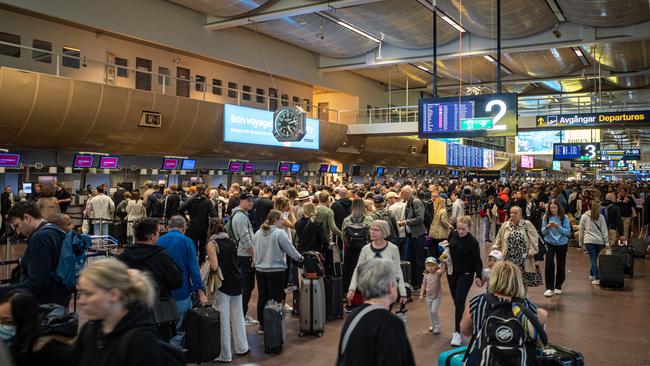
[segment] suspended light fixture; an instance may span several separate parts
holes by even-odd
[[[316,14],[339,25],[356,33],[371,40],[372,41],[380,44],[381,40],[367,32],[353,25],[331,15],[327,13],[323,12],[317,12]]]

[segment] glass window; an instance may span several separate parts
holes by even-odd
[[[281,105],[283,106],[287,106],[289,105],[288,100],[289,96],[286,94],[281,94]]]
[[[256,102],[259,103],[265,103],[265,99],[264,95],[265,93],[264,89],[258,88],[256,90]]]
[[[249,86],[244,85],[243,87],[243,91],[242,96],[243,100],[250,101],[251,99],[251,87]]]
[[[237,92],[238,87],[237,83],[232,82],[228,82],[228,97],[233,98],[237,98],[238,90]]]
[[[206,79],[205,76],[197,75],[195,77],[195,90],[199,92],[204,92],[205,90],[205,83]]]
[[[311,112],[311,103],[310,99],[303,99],[303,105],[304,107],[306,112]]]
[[[34,61],[46,63],[51,63],[52,57],[51,53],[38,51],[33,49],[32,53],[32,57]],[[33,48],[46,51],[52,51],[52,45],[50,42],[34,39],[32,45]]]
[[[169,69],[165,67],[158,67],[158,75],[159,73],[158,80],[158,84],[163,84],[163,78],[164,80],[164,85],[168,86],[171,85],[171,74]]]
[[[10,46],[2,44],[0,47],[0,54],[13,57],[20,57],[20,48],[15,46]],[[20,36],[18,35],[2,32],[0,32],[0,41],[8,43],[16,44],[20,44]]]
[[[66,67],[75,68],[80,68],[80,50],[72,47],[64,46],[63,49],[62,65]]]
[[[292,98],[293,106],[297,106],[300,105],[300,98],[296,96],[295,96]]]
[[[117,66],[117,76],[119,77],[128,78],[128,59],[117,57],[115,59],[115,63]]]
[[[269,88],[269,110],[273,111],[277,110],[278,104],[278,97],[277,90],[274,88]]]
[[[212,79],[212,93],[215,95],[222,95],[222,81],[218,79]]]
[[[372,105],[367,105],[366,108],[366,117],[369,118],[370,118],[372,111],[372,107],[373,109]]]

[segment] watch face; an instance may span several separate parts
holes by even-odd
[[[298,127],[298,120],[295,114],[288,111],[284,111],[286,112],[281,113],[276,120],[276,128],[277,134],[283,137],[287,138],[291,137],[297,133]]]

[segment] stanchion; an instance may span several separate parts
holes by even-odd
[[[9,236],[7,236],[7,240],[5,254],[5,261],[9,261],[10,260],[11,246],[11,241]],[[7,264],[5,271],[5,278],[10,278],[10,276],[11,272],[9,267]]]

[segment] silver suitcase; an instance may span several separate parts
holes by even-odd
[[[299,301],[300,327],[299,336],[303,336],[305,332],[315,334],[320,337],[323,333],[326,319],[326,302],[325,287],[323,277],[316,279],[302,278]]]

